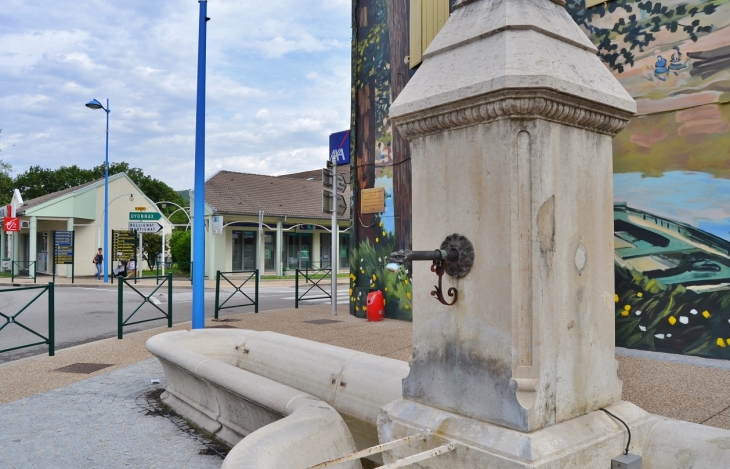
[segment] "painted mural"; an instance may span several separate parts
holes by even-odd
[[[619,0],[586,9],[583,0],[569,0],[567,6],[569,12],[595,43],[602,59],[637,102],[638,114],[614,140],[614,212],[616,275],[616,342],[618,346],[719,358],[730,359],[730,206],[726,202],[730,193],[730,51],[730,0],[694,1],[667,0],[662,2]]]
[[[351,254],[350,297],[351,314],[364,318],[368,293],[377,289],[384,294],[386,317],[410,320],[412,316],[411,277],[408,264],[396,272],[385,270],[387,256],[394,251],[411,247],[410,212],[410,154],[407,142],[391,125],[388,114],[391,102],[404,87],[411,75],[408,65],[408,1],[360,0],[352,2],[355,26],[353,34],[353,95],[352,136],[353,153],[353,228]],[[385,190],[385,208],[381,214],[360,214],[360,190],[381,187]]]

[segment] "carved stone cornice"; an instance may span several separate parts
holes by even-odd
[[[408,139],[442,132],[448,130],[504,119],[541,119],[608,135],[613,137],[626,126],[633,113],[581,99],[547,89],[511,90],[508,89],[412,113],[390,117],[401,134]]]

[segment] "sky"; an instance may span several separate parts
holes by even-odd
[[[109,162],[125,161],[178,190],[193,188],[194,168],[199,3],[195,0],[3,0],[0,22],[0,158],[13,166],[13,176],[35,165],[47,168],[75,165],[86,169],[104,163],[106,113],[83,106],[92,99],[110,102]],[[206,178],[221,170],[278,175],[321,168],[328,158],[328,134],[350,128],[350,76],[351,0],[209,0],[208,7],[206,119]]]

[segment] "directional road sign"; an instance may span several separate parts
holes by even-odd
[[[139,233],[155,233],[159,232],[163,228],[161,224],[156,222],[129,222],[128,227],[129,230],[133,230]]]
[[[342,174],[337,174],[336,185],[336,189],[339,194],[344,193],[347,187],[347,181],[344,175]]]
[[[156,212],[129,212],[129,221],[156,221],[161,219],[161,214]]]
[[[344,196],[340,194],[337,194],[336,198],[337,206],[337,212],[339,216],[343,216],[345,213],[347,209],[347,203]]]

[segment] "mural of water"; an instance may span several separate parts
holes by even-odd
[[[614,200],[625,202],[631,207],[647,211],[660,216],[686,223],[726,240],[730,240],[730,204],[725,203],[730,199],[730,179],[719,178],[707,173],[683,171],[665,172],[661,177],[643,177],[641,173],[614,174]]]

